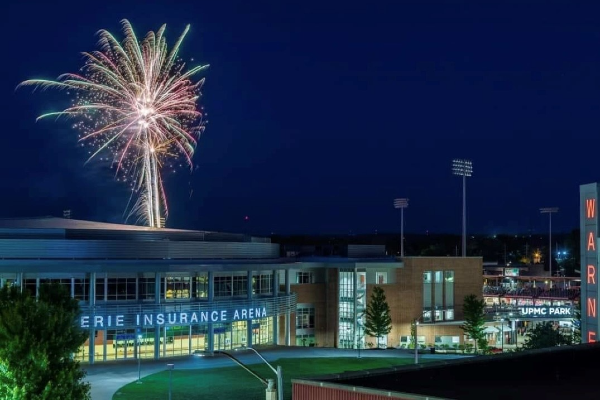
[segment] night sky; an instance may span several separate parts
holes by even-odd
[[[129,18],[140,36],[167,22],[167,40],[172,44],[188,22],[193,25],[180,53],[184,60],[210,64],[203,92],[209,123],[197,149],[193,174],[184,168],[166,177],[170,208],[169,227],[257,233],[361,233],[399,231],[400,213],[391,206],[395,197],[411,198],[405,214],[406,232],[460,233],[462,181],[451,173],[452,158],[471,158],[475,174],[467,180],[468,231],[475,234],[548,232],[548,216],[539,214],[539,207],[561,207],[553,217],[553,231],[569,231],[578,226],[579,185],[600,180],[597,156],[600,145],[600,2],[546,1],[475,1],[471,2],[391,1],[356,2],[340,1],[123,1],[14,1],[3,14],[2,76],[0,81],[2,201],[1,217],[61,215],[63,209],[71,208],[74,218],[120,222],[129,196],[126,188],[113,180],[113,173],[105,163],[88,163],[69,122],[49,120],[34,122],[37,114],[59,110],[70,102],[66,93],[51,91],[32,93],[31,89],[14,90],[18,83],[29,78],[54,78],[65,72],[76,72],[82,64],[81,52],[96,49],[96,31],[104,27],[121,38],[120,19]]]

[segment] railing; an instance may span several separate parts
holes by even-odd
[[[498,286],[483,286],[483,296],[523,297],[536,298],[550,298],[569,299],[571,300],[577,298],[580,294],[580,288],[544,288],[532,287],[516,288],[510,289]]]

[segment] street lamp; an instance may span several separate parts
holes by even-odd
[[[453,159],[452,166],[453,174],[458,176],[462,176],[463,182],[463,199],[462,222],[462,257],[466,257],[466,178],[472,176],[473,168],[472,161],[463,159]]]
[[[172,372],[174,368],[174,364],[167,364],[167,368],[169,371],[169,388],[168,399],[171,400],[172,400]]]
[[[417,320],[415,320],[415,351],[414,356],[415,364],[418,364],[419,359],[418,352],[418,329],[419,321]]]
[[[278,400],[283,400],[283,380],[282,369],[279,365],[275,368],[256,350],[254,348],[248,347],[247,349],[251,350],[252,351],[276,374],[277,380],[277,386]]]
[[[229,358],[241,367],[260,381],[266,386],[266,399],[268,400],[275,399],[275,391],[273,387],[273,379],[265,379],[261,378],[258,374],[251,370],[234,356],[224,351],[215,351],[215,354],[223,354]],[[277,400],[283,400],[283,379],[282,370],[280,366],[274,367],[257,351],[250,347],[245,348],[251,350],[261,358],[269,367],[276,375],[277,379],[277,386],[276,390],[277,396]]]
[[[552,240],[551,238],[552,224],[552,217],[551,219],[552,213],[557,213],[559,209],[558,207],[546,207],[544,208],[540,208],[540,213],[545,214],[543,213],[547,213],[549,216],[549,264],[550,284],[550,288],[552,288],[552,248],[551,244]]]
[[[504,351],[504,324],[505,320],[503,317],[501,320],[501,328],[502,332],[501,341],[501,349],[503,353]]]
[[[407,198],[398,198],[394,200],[394,208],[397,209],[401,209],[401,256],[403,259],[404,255],[404,228],[403,213],[404,209],[408,207],[408,203],[409,199]]]

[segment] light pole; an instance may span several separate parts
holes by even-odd
[[[453,174],[458,176],[462,176],[463,182],[463,190],[462,225],[462,257],[466,257],[466,178],[472,176],[473,168],[472,161],[463,159],[453,159],[452,166]]]
[[[362,328],[359,322],[357,320],[357,336],[358,334],[357,341],[357,347],[358,353],[357,358],[361,358],[361,352],[360,354],[362,344],[362,340],[361,333],[362,333],[361,328]]]
[[[418,352],[418,328],[419,322],[417,319],[415,322],[415,344],[414,342],[415,347],[415,351],[414,356],[415,364],[418,364],[419,359]]]
[[[275,369],[256,349],[249,347],[246,349],[248,349],[252,351],[276,374],[277,380],[277,384],[278,400],[283,400],[283,378],[281,366],[277,366]]]
[[[404,209],[408,207],[408,203],[409,199],[407,198],[398,198],[394,200],[394,208],[399,209],[401,209],[401,258],[405,257],[404,256],[404,228],[403,213]]]
[[[260,381],[266,386],[266,399],[269,400],[274,399],[275,391],[273,387],[273,379],[265,379],[261,378],[258,374],[251,370],[234,356],[224,351],[215,351],[214,354],[223,354],[229,358],[241,367]],[[254,351],[277,375],[277,394],[278,400],[283,400],[283,380],[281,367],[279,365],[275,370],[255,349],[248,347],[246,349]]]
[[[174,368],[174,364],[167,364],[167,368],[169,371],[169,388],[168,399],[171,400],[172,400],[172,372]]]
[[[552,217],[551,219],[552,213],[558,212],[559,208],[557,207],[546,207],[544,208],[540,208],[540,213],[545,214],[543,213],[547,213],[549,216],[549,258],[548,260],[549,264],[550,284],[550,288],[552,288],[552,248],[551,244],[552,240],[551,236],[552,226]]]
[[[501,320],[501,328],[502,332],[501,343],[501,347],[502,353],[504,350],[504,323],[505,319],[503,317]]]
[[[139,327],[136,333],[136,349],[137,353],[136,353],[138,361],[138,377],[137,384],[141,384],[141,336],[139,332]]]

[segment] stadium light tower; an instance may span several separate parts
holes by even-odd
[[[466,178],[472,176],[473,168],[472,161],[463,159],[453,159],[452,166],[453,174],[458,176],[462,176],[463,180],[463,199],[462,222],[462,257],[466,257]]]
[[[551,247],[552,240],[551,236],[552,226],[552,217],[551,219],[552,213],[558,212],[559,208],[557,207],[546,207],[544,208],[540,208],[540,213],[545,214],[543,213],[547,213],[549,216],[549,261],[549,270],[550,278],[552,278],[552,245]],[[552,279],[550,279],[550,287],[552,287]]]
[[[404,209],[408,207],[408,203],[409,199],[407,198],[398,198],[394,200],[394,208],[399,209],[401,209],[401,258],[405,257],[404,256],[404,226],[403,213]]]

